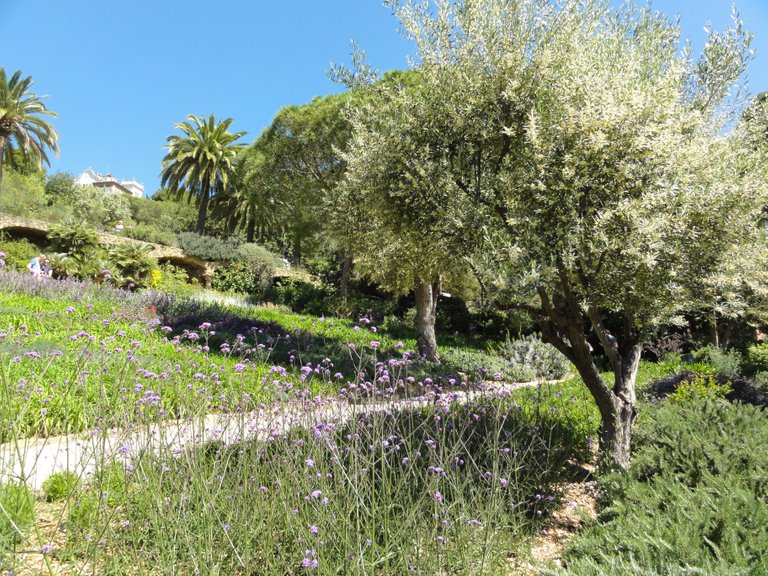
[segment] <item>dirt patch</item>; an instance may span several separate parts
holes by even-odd
[[[38,576],[42,575],[51,576],[93,576],[96,572],[81,562],[75,563],[62,559],[61,554],[67,547],[66,535],[62,525],[66,515],[66,504],[61,502],[50,503],[39,500],[35,504],[35,528],[30,530],[27,539],[19,549],[19,553],[13,559],[13,566],[8,570],[2,572],[2,576]]]
[[[581,482],[564,484],[559,487],[562,492],[562,507],[554,512],[545,526],[540,531],[539,535],[530,542],[529,557],[510,557],[511,574],[517,576],[526,576],[538,574],[538,567],[545,565],[561,567],[564,548],[573,535],[589,521],[596,518],[596,482],[591,480]]]

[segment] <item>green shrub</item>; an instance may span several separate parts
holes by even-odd
[[[129,202],[133,220],[137,226],[145,226],[154,230],[159,233],[176,234],[180,232],[190,231],[194,229],[198,212],[194,206],[186,202],[179,202],[169,199],[142,198],[130,197]],[[151,241],[147,238],[136,238]]]
[[[465,349],[449,349],[441,352],[441,360],[443,364],[443,370],[455,373],[459,372],[468,376],[471,381],[480,380],[516,382],[529,381],[535,379],[537,375],[533,367],[520,364],[514,366],[506,359],[494,354]]]
[[[79,262],[65,253],[49,253],[47,256],[50,265],[52,269],[52,274],[54,278],[58,279],[77,276],[79,269]]]
[[[172,294],[175,296],[190,296],[199,292],[199,287],[192,284],[186,270],[168,263],[159,264],[159,268],[153,272],[152,280],[150,286],[160,292]]]
[[[600,481],[602,494],[598,522],[575,537],[565,554],[568,575],[604,574],[768,574],[768,557],[764,552],[768,539],[768,452],[762,449],[768,442],[768,420],[764,412],[754,407],[699,399],[683,403],[665,403],[641,415],[635,436],[636,450],[631,468],[627,473],[604,476]]]
[[[268,284],[270,278],[265,279],[247,263],[242,261],[230,262],[217,266],[212,279],[211,286],[213,289],[224,292],[232,292],[257,296],[262,295]]]
[[[697,374],[693,379],[681,381],[673,393],[669,395],[669,399],[674,402],[685,402],[695,399],[700,399],[723,400],[732,390],[732,384],[728,381],[721,383],[717,379],[714,375]]]
[[[381,326],[383,330],[393,338],[415,338],[415,308],[409,308],[400,316],[392,314],[385,315]]]
[[[719,373],[729,377],[736,377],[740,375],[741,371],[741,356],[737,350],[724,350],[718,347],[710,346],[706,346],[693,352],[693,356],[696,361],[706,363],[710,365]]]
[[[768,371],[762,371],[755,374],[754,378],[756,387],[759,392],[764,394],[768,393]]]
[[[51,227],[48,237],[53,250],[57,252],[63,252],[76,259],[86,259],[99,245],[99,239],[98,235],[94,230],[84,223],[70,220],[62,224]]]
[[[566,357],[551,345],[542,341],[540,337],[534,334],[511,341],[508,333],[506,341],[499,348],[498,353],[510,363],[512,367],[522,366],[531,368],[536,378],[559,379],[563,377],[569,372],[570,364]]]
[[[280,278],[267,290],[264,297],[267,301],[287,306],[295,312],[319,315],[326,313],[329,309],[333,291],[331,287],[291,278]]]
[[[71,471],[61,471],[52,475],[43,482],[42,488],[46,501],[51,502],[65,500],[72,496],[79,486],[80,482],[79,476],[75,473]]]
[[[48,197],[48,203],[66,202],[75,192],[74,177],[69,173],[60,171],[48,176],[45,182],[45,192]]]
[[[240,245],[237,250],[237,259],[232,262],[218,267],[216,276],[214,278],[214,288],[225,291],[232,291],[246,294],[261,295],[269,286],[277,268],[283,267],[279,257],[260,245],[252,243]]]
[[[44,209],[47,203],[43,178],[41,174],[24,175],[10,170],[5,170],[0,185],[0,211],[17,216],[36,218]]]
[[[239,244],[233,240],[223,240],[219,238],[207,236],[201,236],[192,232],[182,232],[177,234],[177,245],[187,254],[211,261],[227,261],[236,260],[238,256]]]
[[[283,267],[283,263],[280,257],[270,251],[262,245],[254,243],[246,243],[238,246],[237,254],[241,260],[251,265],[268,267],[273,270]]]
[[[65,200],[70,208],[75,219],[97,229],[109,232],[113,231],[114,225],[119,222],[129,223],[131,219],[131,211],[128,196],[122,193],[111,193],[90,185],[76,186],[74,192]]]
[[[745,373],[753,375],[762,372],[768,372],[768,343],[759,343],[748,346],[744,361],[744,369]]]
[[[138,223],[128,227],[125,231],[125,236],[138,240],[170,246],[174,246],[178,243],[176,235],[173,231],[166,229],[161,229],[149,224]]]
[[[114,246],[109,249],[110,260],[114,265],[115,271],[119,276],[114,277],[118,286],[139,287],[146,286],[150,280],[152,271],[157,268],[157,261],[149,255],[153,248],[149,245],[130,242]]]
[[[78,492],[69,504],[67,511],[67,526],[71,529],[68,534],[79,541],[79,536],[78,531],[86,531],[98,524],[100,507],[98,498],[92,492]]]
[[[10,484],[0,484],[0,554],[12,545],[22,540],[26,529],[31,525],[34,519],[34,497],[31,491],[24,485]]]
[[[24,239],[14,240],[7,240],[5,236],[0,236],[0,248],[5,254],[4,259],[8,268],[18,270],[24,270],[29,260],[40,254],[40,248],[28,240]]]

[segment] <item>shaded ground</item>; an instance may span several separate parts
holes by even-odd
[[[573,482],[560,484],[562,506],[552,514],[547,524],[540,530],[539,535],[529,543],[530,547],[527,555],[510,556],[511,576],[531,576],[537,574],[540,566],[562,567],[562,558],[565,547],[575,533],[597,517],[597,505],[596,482],[594,478],[595,467],[592,462],[583,464],[572,463]],[[592,460],[595,461],[597,455],[594,452]]]

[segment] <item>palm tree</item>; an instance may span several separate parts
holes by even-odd
[[[167,144],[164,148],[169,150],[162,162],[161,185],[180,196],[187,194],[189,199],[195,198],[198,205],[197,233],[203,236],[208,208],[212,196],[226,188],[234,169],[234,162],[241,145],[233,143],[247,132],[230,133],[228,129],[233,120],[229,118],[217,123],[212,113],[207,120],[202,116],[188,116],[186,121],[175,125],[185,136],[172,135],[167,138]]]
[[[46,151],[48,148],[58,155],[58,133],[42,116],[58,117],[55,113],[47,109],[42,100],[46,96],[38,96],[29,90],[33,82],[31,77],[21,78],[21,71],[15,72],[8,81],[4,68],[0,67],[0,178],[2,178],[2,167],[6,162],[14,166],[18,158],[13,151],[17,151],[24,162],[34,161],[40,169],[43,163],[50,164]]]
[[[280,184],[273,179],[275,167],[268,164],[268,157],[261,148],[263,135],[248,149],[243,151],[238,158],[230,187],[221,194],[217,196],[213,212],[219,219],[224,221],[225,230],[231,233],[240,228],[246,230],[246,242],[254,242],[258,233],[260,240],[269,232],[279,233],[283,231],[280,221],[285,215],[287,207]]]

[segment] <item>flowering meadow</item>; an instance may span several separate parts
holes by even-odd
[[[507,574],[512,560],[526,555],[528,540],[540,530],[560,500],[567,469],[587,456],[598,420],[591,402],[577,384],[567,382],[515,390],[502,384],[500,375],[468,371],[427,376],[414,355],[414,341],[392,339],[365,317],[356,322],[320,317],[304,317],[263,308],[235,309],[149,293],[138,294],[67,281],[31,282],[23,275],[0,271],[1,431],[3,446],[20,454],[30,442],[47,442],[59,435],[76,433],[79,442],[92,448],[91,467],[53,473],[36,493],[23,486],[28,478],[5,475],[0,486],[0,567],[9,573],[152,574]],[[56,530],[41,527],[39,515],[53,506]],[[214,432],[181,438],[180,430],[202,430],[208,425]]]

